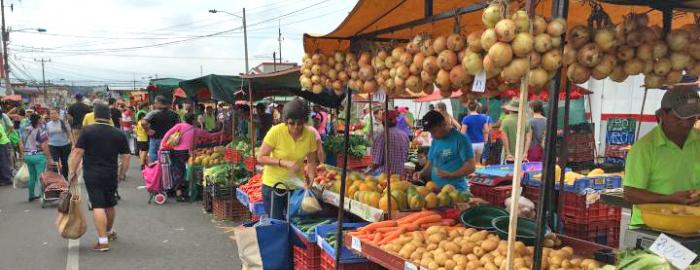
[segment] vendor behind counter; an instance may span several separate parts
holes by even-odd
[[[632,204],[657,203],[669,203],[687,205],[700,203],[700,196],[696,196],[692,191],[700,189],[700,131],[693,128],[700,115],[700,97],[696,86],[681,86],[667,91],[662,98],[661,107],[656,113],[659,124],[634,144],[627,156],[624,183],[624,198]],[[640,211],[634,206],[630,226],[634,228],[644,224]]]

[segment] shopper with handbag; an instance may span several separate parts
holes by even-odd
[[[196,133],[207,133],[203,129],[197,129],[194,125],[195,119],[195,115],[189,113],[184,116],[185,122],[176,124],[176,125],[166,132],[161,141],[160,150],[169,150],[171,165],[171,172],[173,181],[173,185],[176,191],[177,201],[180,202],[185,202],[182,191],[183,185],[185,178],[186,164],[195,147],[194,140]]]
[[[50,109],[50,121],[47,122],[46,127],[48,134],[48,141],[51,157],[55,160],[61,162],[61,173],[66,180],[68,176],[68,160],[72,146],[74,143],[71,134],[71,128],[64,120],[60,119],[58,109]]]
[[[110,247],[109,241],[116,241],[116,234],[113,228],[116,215],[115,207],[117,203],[116,193],[118,180],[125,177],[129,165],[130,151],[127,139],[121,131],[111,125],[110,109],[105,103],[95,103],[93,111],[96,120],[95,124],[84,127],[82,132],[78,139],[69,159],[69,179],[74,179],[80,163],[83,163],[83,177],[91,205],[93,209],[93,217],[99,241],[91,248],[96,251],[108,251]]]
[[[28,199],[30,202],[40,198],[34,195],[36,185],[39,180],[39,176],[45,169],[48,160],[49,163],[53,163],[48,144],[48,134],[44,127],[43,121],[39,114],[31,114],[29,117],[29,124],[26,128],[20,146],[20,152],[28,168],[29,173],[28,192]]]

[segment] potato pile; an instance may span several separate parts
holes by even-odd
[[[605,26],[598,29],[592,29],[587,26],[579,25],[572,27],[567,34],[567,43],[564,48],[563,57],[563,63],[568,65],[567,76],[573,83],[582,83],[591,78],[601,80],[609,77],[613,81],[622,82],[629,76],[645,74],[645,88],[658,88],[666,84],[674,84],[680,82],[682,75],[684,71],[692,76],[700,75],[700,27],[695,24],[688,24],[678,29],[674,29],[663,38],[663,32],[660,26],[650,26],[648,15],[631,13],[624,17],[623,22],[617,26],[611,25]]]
[[[424,231],[417,231],[405,233],[398,238],[380,247],[384,250],[397,255],[416,264],[432,270],[493,270],[506,269],[507,241],[501,240],[498,236],[487,231],[481,231],[471,228],[439,226],[433,226]],[[598,268],[600,264],[595,260],[574,258],[572,247],[564,247],[560,249],[543,248],[543,269],[585,270]],[[514,269],[521,270],[531,269],[532,265],[533,247],[528,247],[518,240],[515,245]]]

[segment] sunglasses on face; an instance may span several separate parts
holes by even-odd
[[[303,126],[305,123],[305,121],[301,120],[295,120],[297,121],[291,120],[286,121],[287,125],[292,126]]]

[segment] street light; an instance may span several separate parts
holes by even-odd
[[[241,18],[243,22],[244,38],[245,63],[245,73],[246,75],[249,71],[248,51],[247,42],[247,36],[246,17],[245,8],[243,8],[242,11],[242,16],[241,16],[225,11],[213,9],[209,10],[209,13],[224,13],[234,17]]]
[[[46,32],[48,31],[44,28],[24,28],[16,30],[14,30],[10,28],[8,32],[27,32],[29,30],[33,30],[37,32],[42,33]]]

